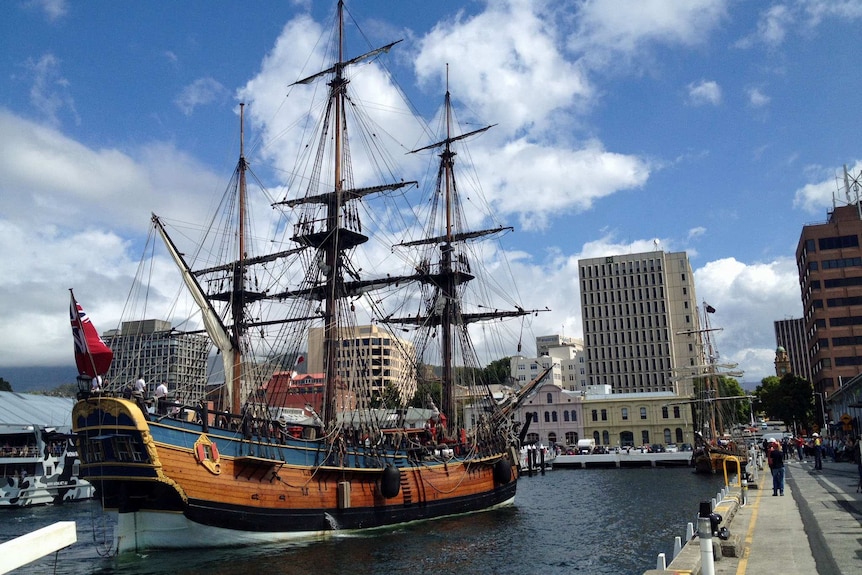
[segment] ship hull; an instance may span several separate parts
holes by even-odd
[[[735,452],[719,449],[712,447],[705,447],[695,450],[692,456],[692,463],[697,473],[711,474],[720,473],[737,473],[744,472],[748,459],[747,453]]]
[[[115,398],[94,398],[78,401],[73,412],[73,424],[79,439],[83,473],[97,488],[104,508],[118,513],[117,544],[120,551],[137,551],[148,548],[216,547],[301,539],[322,539],[338,532],[381,528],[411,522],[480,511],[511,504],[515,498],[517,472],[504,453],[469,458],[454,456],[445,460],[422,458],[387,447],[358,449],[333,445],[324,440],[271,442],[259,438],[243,439],[240,432],[217,429],[177,420],[149,421],[133,402]]]

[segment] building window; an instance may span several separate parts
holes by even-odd
[[[546,397],[547,398],[547,402],[548,404],[552,404],[553,402],[553,394],[549,392]]]
[[[662,409],[662,416],[665,420],[666,419],[669,417],[669,411],[667,406],[663,406]]]
[[[622,420],[628,420],[628,408],[624,407],[621,410],[621,416]]]
[[[674,416],[674,418],[680,418],[680,407],[678,406],[674,406],[673,410]]]
[[[558,416],[556,411],[552,411],[554,412],[551,412],[552,422],[557,422],[558,420]]]
[[[606,409],[602,409],[601,412],[601,417],[602,421],[607,421],[607,411]]]
[[[575,410],[571,410],[571,421],[575,422],[576,420],[577,422],[577,413]]]
[[[641,407],[640,410],[640,419],[644,420],[647,419],[647,411],[646,407]]]
[[[594,409],[591,412],[591,416],[593,422],[598,421],[598,410]]]
[[[642,444],[645,445],[650,445],[649,432],[648,430],[642,430]]]
[[[546,411],[544,413],[544,421],[547,423],[551,422],[550,421],[550,412]]]
[[[569,422],[569,412],[566,410],[564,410],[564,420],[565,422]]]

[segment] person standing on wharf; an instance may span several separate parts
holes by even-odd
[[[785,474],[784,463],[784,456],[780,445],[775,439],[771,439],[769,443],[768,464],[772,474],[773,480],[773,496],[784,495],[784,478]]]

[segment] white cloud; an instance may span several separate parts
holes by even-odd
[[[813,167],[808,170],[817,181],[807,184],[795,192],[793,202],[794,207],[810,213],[823,213],[837,202],[837,205],[845,205],[848,201],[843,176],[843,167],[829,168]],[[862,161],[858,161],[853,165],[848,165],[847,169],[849,174],[850,198],[855,200],[857,192],[862,194]]]
[[[717,105],[721,103],[722,96],[720,86],[714,81],[701,80],[701,81],[689,84],[688,87],[688,102],[692,105],[697,106],[706,104]]]
[[[733,258],[726,258],[710,262],[695,271],[695,277],[698,300],[707,302],[717,310],[715,314],[710,314],[711,326],[723,329],[714,336],[724,362],[736,362],[746,375],[741,380],[759,382],[762,378],[774,374],[774,321],[790,317],[801,317],[802,312],[796,265],[793,257],[782,257],[769,262],[746,264]]]
[[[50,22],[54,22],[65,16],[68,12],[67,0],[27,0],[26,5],[32,8],[42,11]]]
[[[32,81],[30,92],[30,104],[53,125],[60,125],[59,113],[65,109],[71,113],[77,122],[77,118],[74,101],[69,90],[69,83],[62,75],[60,71],[60,61],[54,54],[46,53],[36,60],[30,59],[25,63],[25,67],[31,75]]]
[[[689,229],[687,240],[692,240],[702,236],[706,234],[707,229],[701,226]]]
[[[644,56],[643,51],[658,45],[670,45],[695,46],[705,42],[711,32],[727,18],[728,6],[727,0],[696,0],[684,2],[667,2],[663,0],[642,0],[637,2],[588,2],[580,4],[577,11],[578,20],[577,29],[569,38],[569,46],[577,52],[582,52],[593,67],[609,64],[619,66],[619,54],[625,59]]]
[[[783,42],[787,34],[787,29],[794,21],[794,15],[792,9],[785,5],[778,4],[771,6],[765,11],[761,15],[758,25],[758,34],[761,40],[768,46],[777,46]]]
[[[442,87],[448,70],[442,63],[454,62],[448,69],[449,80],[455,98],[484,119],[499,119],[501,132],[512,134],[526,128],[534,131],[561,128],[559,115],[550,116],[561,109],[587,105],[595,95],[581,67],[565,58],[556,39],[559,30],[555,30],[553,21],[543,20],[539,4],[515,0],[488,3],[488,10],[472,18],[439,23],[420,41],[415,63],[417,78],[426,85],[433,79]]]
[[[771,100],[771,98],[765,94],[758,88],[752,88],[747,91],[750,106],[754,108],[761,108],[769,104]]]
[[[181,111],[187,115],[191,115],[196,107],[211,103],[227,96],[229,92],[221,83],[210,77],[196,79],[192,84],[185,87],[177,97],[174,102]]]

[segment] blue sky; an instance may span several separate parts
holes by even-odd
[[[695,271],[698,299],[713,305],[722,360],[739,362],[748,382],[773,374],[773,320],[801,316],[794,252],[803,224],[826,220],[844,164],[856,175],[862,170],[859,130],[862,84],[857,61],[862,40],[862,1],[548,1],[509,0],[449,2],[356,0],[347,6],[373,46],[404,38],[386,62],[421,115],[430,121],[441,103],[447,62],[452,93],[466,115],[498,126],[476,145],[486,193],[499,218],[519,232],[507,237],[520,270],[553,313],[535,319],[532,333],[581,336],[577,259],[650,250],[687,251]],[[277,132],[274,117],[291,82],[316,69],[306,59],[335,2],[104,1],[12,0],[2,5],[0,77],[0,301],[5,320],[0,327],[0,366],[72,365],[67,319],[68,287],[74,287],[101,330],[116,325],[135,270],[151,212],[181,214],[199,221],[236,164],[237,102],[250,102],[250,131],[264,144]],[[250,160],[273,189],[282,185],[280,147],[261,146]]]

